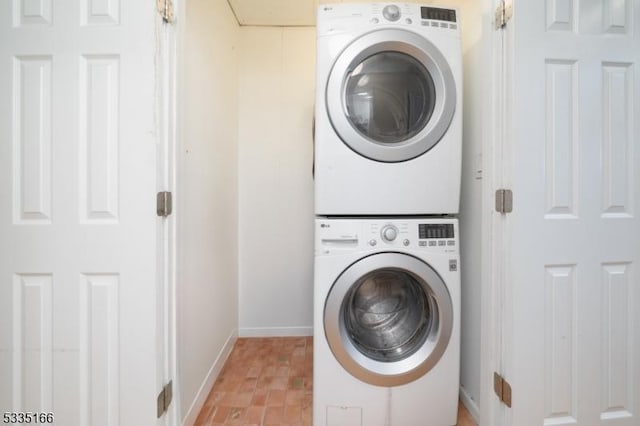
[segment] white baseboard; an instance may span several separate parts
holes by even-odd
[[[183,426],[192,426],[195,422],[213,386],[229,355],[238,336],[237,330],[235,328],[228,338],[209,371],[195,397],[182,423]]]
[[[313,326],[307,327],[271,327],[249,328],[239,328],[239,337],[290,337],[313,336]]]
[[[460,387],[460,398],[463,404],[467,409],[469,413],[473,418],[478,425],[480,420],[480,415],[478,403],[472,399],[468,392],[462,387]]]

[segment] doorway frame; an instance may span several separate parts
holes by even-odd
[[[509,233],[508,224],[503,215],[495,211],[495,193],[497,189],[509,188],[509,177],[505,159],[509,157],[506,148],[509,104],[507,50],[513,42],[512,31],[507,27],[500,29],[495,28],[494,13],[504,0],[483,0],[483,26],[489,33],[483,37],[483,49],[488,58],[481,72],[484,85],[482,98],[488,101],[490,106],[482,109],[481,118],[483,123],[482,146],[482,230],[481,263],[482,267],[481,330],[480,379],[481,385],[479,425],[504,426],[508,423],[506,419],[506,408],[494,393],[494,372],[503,373],[504,341],[507,292],[506,280],[508,263],[508,254],[505,249]]]

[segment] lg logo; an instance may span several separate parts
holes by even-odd
[[[319,226],[322,228],[330,228],[330,225],[328,224],[323,223]]]

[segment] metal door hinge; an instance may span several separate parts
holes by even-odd
[[[167,191],[157,192],[157,215],[161,217],[165,217],[169,216],[172,212],[172,193]]]
[[[513,15],[513,7],[512,0],[502,0],[497,8],[495,12],[495,20],[494,22],[496,30],[504,28]]]
[[[160,418],[168,409],[171,403],[172,399],[172,380],[163,387],[163,389],[158,396],[157,401],[157,418]]]
[[[160,14],[165,22],[169,23],[173,23],[174,19],[174,11],[173,0],[156,0],[157,5],[157,9]]]
[[[512,390],[510,384],[500,375],[496,372],[494,372],[494,390],[499,399],[508,407],[511,408],[512,404]]]
[[[513,194],[511,190],[507,189],[498,189],[495,193],[495,208],[497,212],[504,214],[512,212],[513,208]]]

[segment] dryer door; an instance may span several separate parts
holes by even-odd
[[[350,265],[338,278],[333,285],[325,302],[324,315],[325,334],[334,356],[349,373],[367,383],[380,386],[395,386],[411,382],[421,377],[435,366],[447,348],[453,328],[453,305],[448,289],[440,276],[426,263],[410,255],[398,253],[381,253],[366,257]]]
[[[417,34],[406,30],[388,29],[369,33],[355,40],[338,57],[329,75],[326,91],[326,105],[331,122],[338,135],[352,150],[367,158],[383,162],[401,162],[420,156],[437,144],[448,129],[456,109],[456,87],[452,72],[447,61],[435,45]]]

